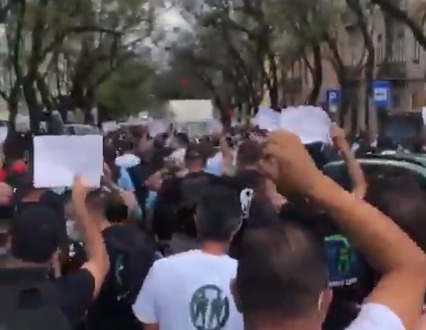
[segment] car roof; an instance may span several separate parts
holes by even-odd
[[[416,173],[426,177],[426,166],[420,162],[414,160],[414,161],[407,159],[402,159],[394,158],[386,156],[380,157],[361,157],[356,160],[362,165],[387,165],[402,168]],[[330,169],[330,168],[338,166],[345,166],[345,160],[339,160],[335,161],[329,163],[324,166],[324,170]]]

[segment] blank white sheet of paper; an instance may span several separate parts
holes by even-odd
[[[319,107],[309,106],[300,106],[296,108],[287,108],[282,111],[280,119],[280,128],[284,129],[298,135],[304,144],[307,144],[317,142],[330,143],[330,139],[331,121],[326,112]]]
[[[34,188],[71,187],[75,175],[80,175],[85,183],[88,187],[99,187],[101,178],[103,174],[103,137],[99,135],[67,136],[37,136],[33,138],[34,148]]]
[[[7,126],[4,126],[0,127],[0,143],[4,143],[7,137],[8,132],[8,128]]]
[[[280,127],[280,113],[268,108],[264,108],[260,107],[258,111],[256,118],[257,124],[259,128],[264,129],[270,131],[274,131],[279,129]]]

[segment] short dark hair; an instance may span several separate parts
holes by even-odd
[[[416,244],[426,252],[426,233],[424,216],[426,212],[426,194],[417,179],[411,175],[399,175],[382,178],[382,177],[377,178],[370,183],[369,192],[367,199],[370,203],[392,219],[398,225],[405,231]]]
[[[238,150],[237,157],[237,163],[239,167],[250,166],[254,165],[261,159],[262,155],[263,148],[262,144],[256,141],[249,140],[244,142],[240,145],[240,146]]]
[[[201,162],[204,167],[206,165],[208,156],[207,155],[206,144],[200,143],[190,143],[187,147],[185,155],[185,162],[187,165],[192,163],[195,162]]]
[[[127,220],[128,214],[128,208],[121,196],[119,192],[115,191],[111,191],[107,188],[103,187],[89,193],[86,198],[86,204],[88,208],[97,212],[103,213],[106,219],[107,220],[112,223],[119,223]]]
[[[236,286],[240,301],[240,305],[243,314],[252,317],[258,317],[263,320],[267,319],[273,324],[289,319],[304,317],[311,314],[318,307],[318,303],[321,292],[328,287],[328,273],[327,260],[324,247],[320,240],[307,230],[291,222],[283,224],[279,224],[262,228],[248,229],[243,236],[237,273]]]
[[[184,133],[177,133],[175,136],[175,137],[179,144],[183,146],[186,146],[190,143],[188,135]]]
[[[86,205],[90,211],[91,210],[92,210],[100,212],[105,212],[105,211],[107,204],[107,195],[108,193],[102,188],[100,188],[89,192],[86,197]]]
[[[65,230],[65,225],[63,221],[53,209],[43,205],[32,205],[25,208],[17,213],[13,219],[10,226],[9,233],[11,241],[11,250],[12,256],[25,262],[41,263],[45,263],[49,261],[56,250],[60,247],[62,234]]]
[[[238,229],[241,223],[240,213],[241,213],[238,195],[233,190],[220,186],[214,186],[207,189],[203,194],[197,206],[196,213],[197,229],[197,233],[200,239],[206,241],[226,242],[231,240],[232,236]]]

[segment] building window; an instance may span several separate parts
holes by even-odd
[[[391,62],[405,62],[405,53],[404,49],[405,37],[405,32],[403,28],[401,28],[397,30],[394,41],[393,40],[392,51]]]
[[[420,61],[421,48],[419,42],[416,40],[414,40],[414,53],[413,62],[417,63],[421,62]]]

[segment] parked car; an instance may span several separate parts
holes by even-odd
[[[368,154],[357,158],[357,159],[363,170],[368,184],[370,185],[375,183],[377,179],[389,176],[410,176],[416,179],[426,191],[426,157],[422,155],[405,152],[393,151],[381,151],[383,152]],[[334,180],[347,190],[352,190],[352,185],[345,162],[342,160],[338,160],[326,164],[323,169],[324,173]]]

